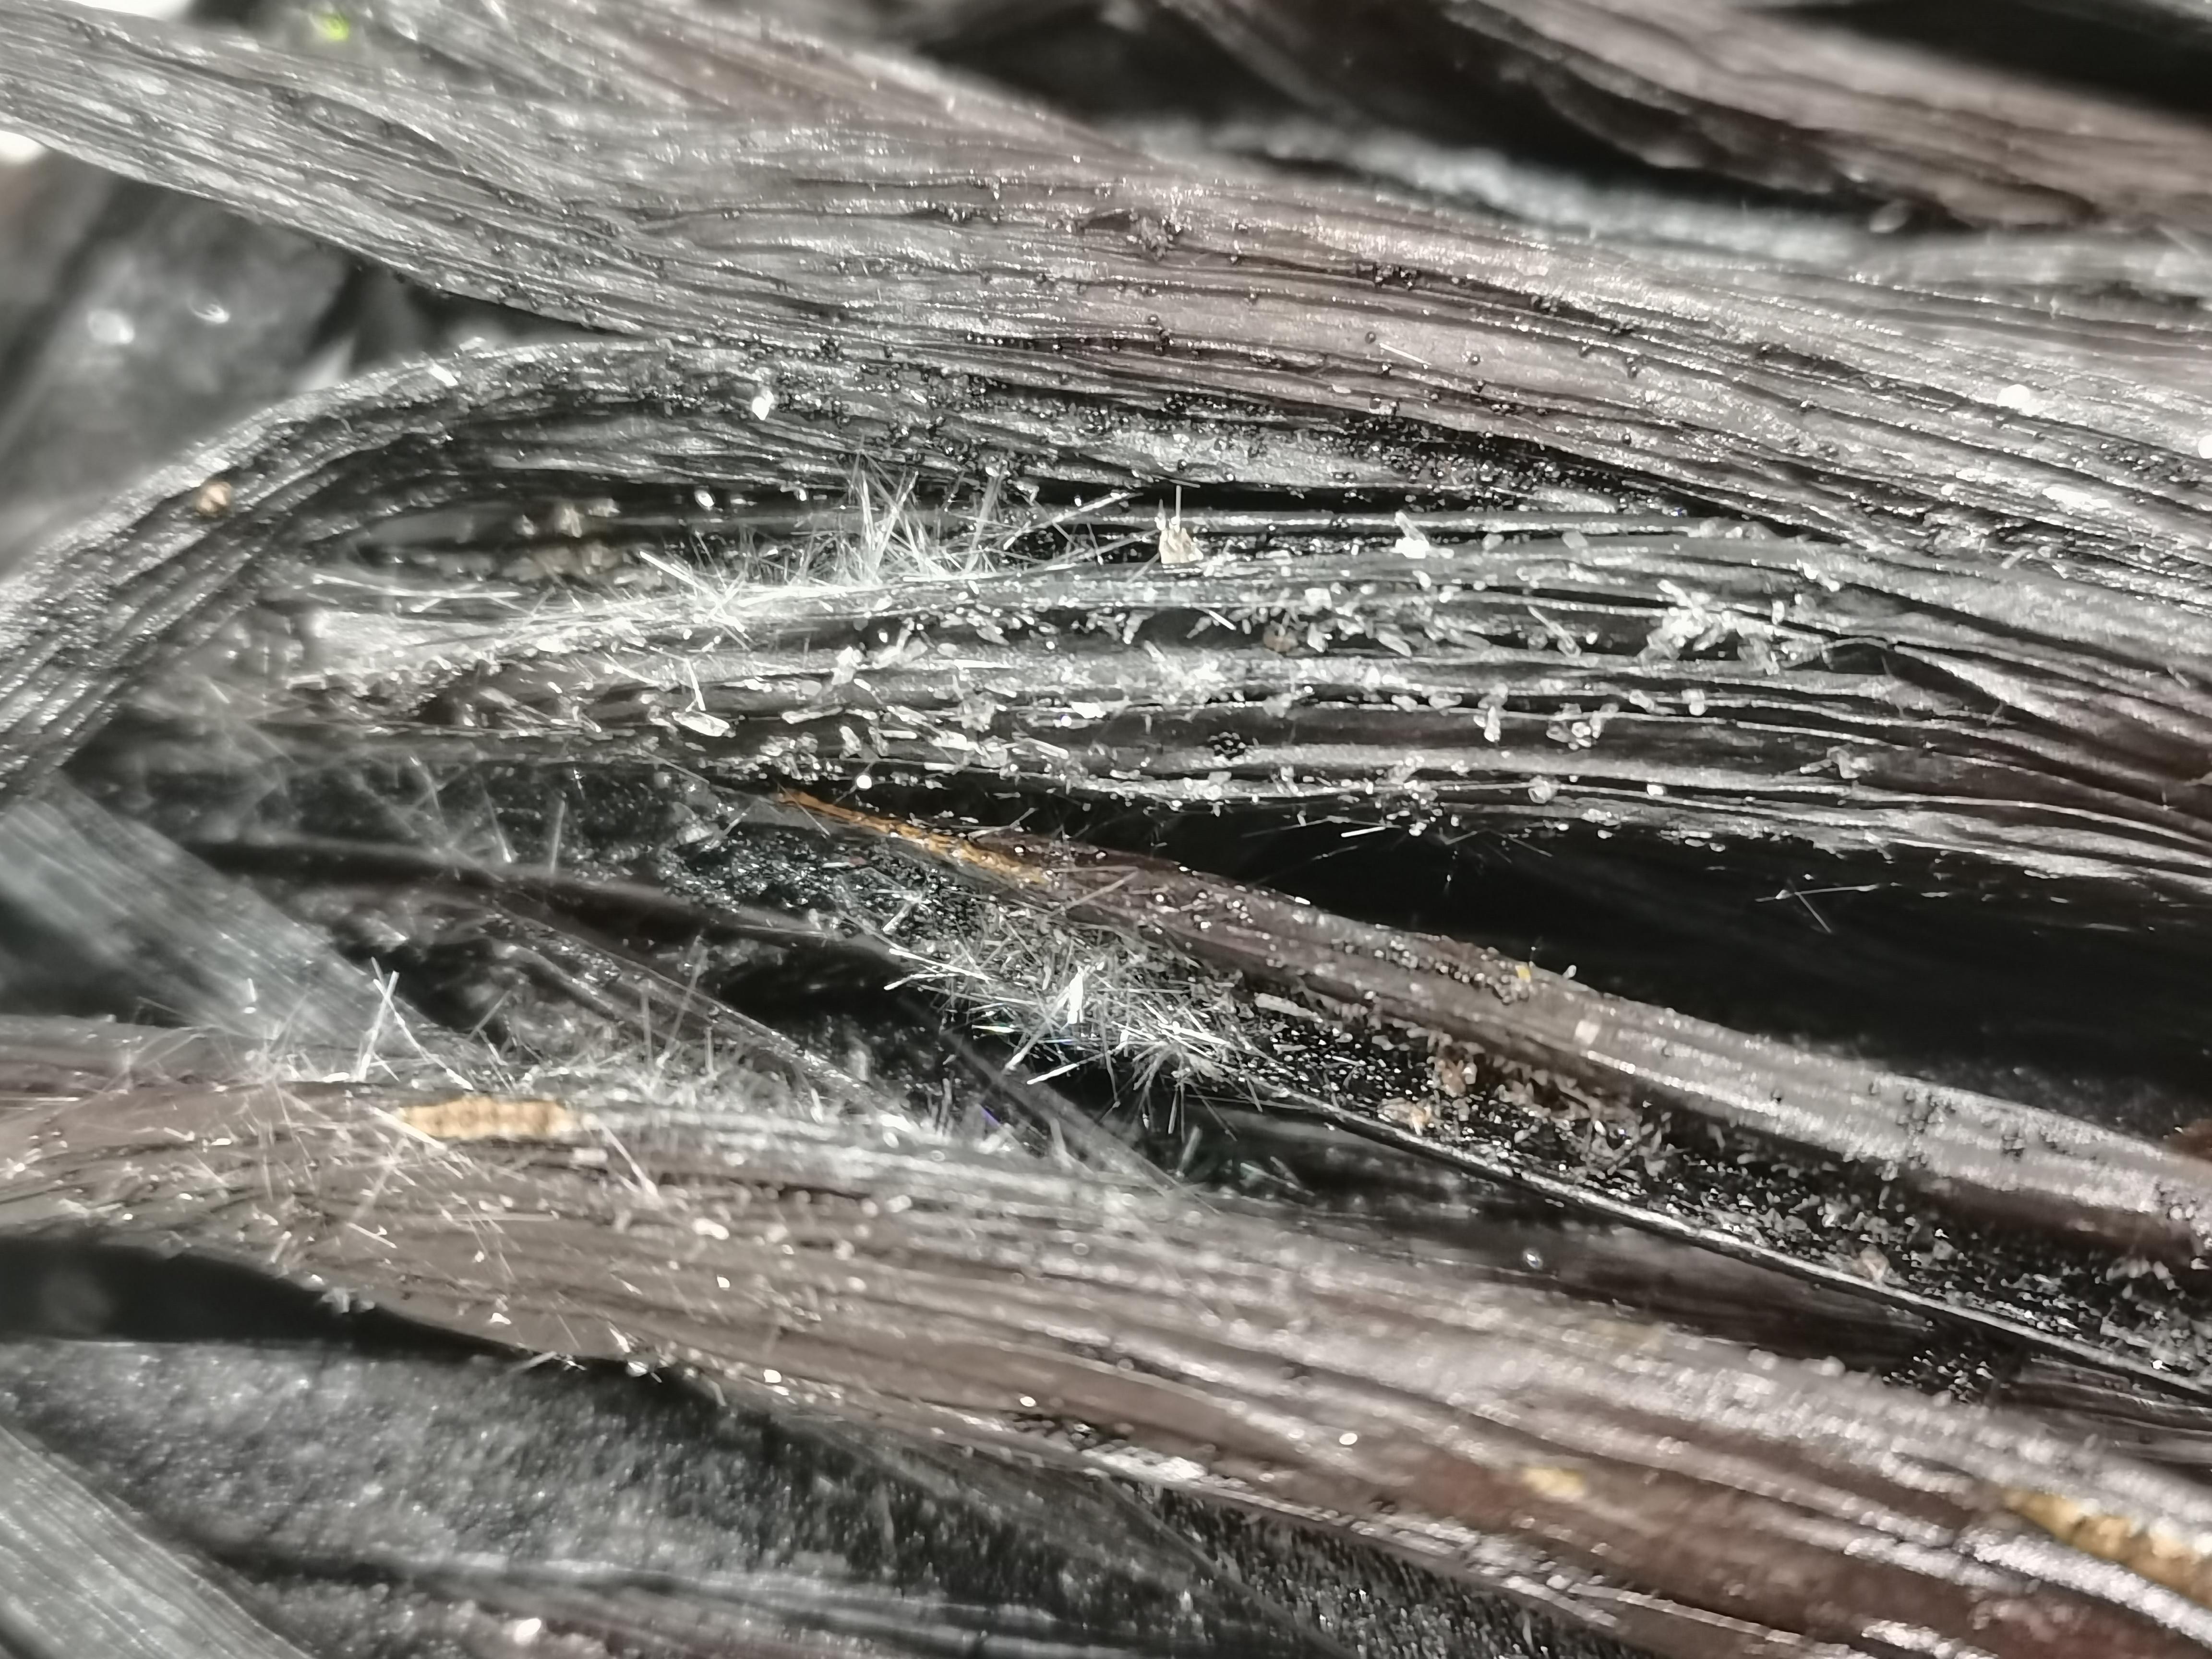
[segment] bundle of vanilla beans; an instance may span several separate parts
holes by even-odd
[[[1485,1659],[2064,1659],[2212,1650],[2212,4],[1634,0],[257,0],[168,18],[0,0],[0,1659],[1474,1655]]]

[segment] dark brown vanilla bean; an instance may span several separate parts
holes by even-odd
[[[2212,402],[2192,356],[2148,334],[2130,363],[2024,309],[1948,307],[1903,328],[1867,329],[1862,293],[1806,276],[1786,295],[1690,278],[1638,258],[1252,174],[1195,174],[973,91],[942,87],[925,122],[920,87],[886,101],[864,90],[867,73],[807,42],[745,27],[714,34],[726,97],[715,108],[638,109],[456,93],[429,82],[14,0],[15,50],[0,78],[0,114],[88,156],[258,211],[449,288],[623,331],[900,358],[1001,387],[1008,401],[1066,392],[1115,411],[1169,398],[1217,399],[1228,422],[1269,404],[1396,453],[1401,486],[1430,491],[1470,488],[1478,468],[1416,461],[1425,443],[1474,441],[1494,459],[1547,453],[1562,482],[1638,499],[1688,500],[1880,541],[2166,570],[2191,567],[2203,550],[2200,439],[2212,430]],[[1156,452],[1158,471],[1189,478],[1184,457]],[[117,115],[159,85],[152,112]]]
[[[854,1143],[836,1130],[716,1115],[682,1129],[538,1103],[284,1088],[142,1095],[11,1109],[0,1119],[0,1226],[14,1231],[96,1219],[113,1236],[191,1245],[378,1299],[434,1322],[542,1349],[696,1367],[748,1398],[787,1398],[968,1441],[1014,1444],[1291,1513],[1331,1514],[1467,1576],[1680,1653],[1802,1651],[1804,1639],[1877,1640],[1872,1624],[1804,1599],[1811,1585],[1831,1583],[1903,1628],[1967,1631],[1990,1653],[2055,1654],[2054,1641],[2112,1640],[2142,1654],[2190,1652],[2199,1636],[2191,1537],[2212,1523],[2192,1490],[1990,1414],[1932,1411],[1910,1396],[1792,1367],[1742,1372],[1733,1350],[1589,1315],[1562,1325],[1541,1298],[1344,1245],[1306,1240],[1096,1184],[1079,1194],[1019,1165],[979,1162],[874,1129]],[[1741,1559],[1771,1563],[1756,1583],[1712,1576],[1716,1535]],[[1907,1480],[1859,1462],[1870,1432]],[[1679,1521],[1698,1513],[1705,1544],[1681,1549]],[[2109,1518],[2088,1549],[2073,1515]]]

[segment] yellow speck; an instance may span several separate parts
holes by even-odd
[[[398,1115],[408,1127],[441,1140],[511,1139],[531,1140],[558,1139],[580,1130],[583,1120],[559,1102],[470,1095],[401,1109]]]
[[[353,31],[351,21],[342,13],[333,10],[325,10],[316,14],[313,18],[313,25],[319,38],[329,44],[343,44],[350,40]]]
[[[2202,1605],[2212,1606],[2212,1554],[2172,1534],[2126,1517],[2093,1510],[2075,1500],[2052,1492],[2015,1488],[2004,1493],[2004,1507],[2059,1540],[2092,1557],[2116,1564]]]
[[[1577,1469],[1556,1466],[1527,1466],[1517,1471],[1517,1478],[1525,1487],[1542,1497],[1565,1502],[1578,1501],[1587,1494],[1589,1483],[1585,1475]]]

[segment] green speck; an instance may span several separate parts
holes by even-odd
[[[352,23],[343,14],[334,10],[327,10],[315,13],[313,21],[317,33],[324,41],[332,44],[343,44],[352,37]]]

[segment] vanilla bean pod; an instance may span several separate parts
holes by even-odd
[[[516,591],[514,621],[495,623],[483,584],[455,585],[447,617],[427,583],[396,616],[361,573],[294,578],[286,603],[313,606],[316,641],[264,729],[305,749],[357,726],[367,746],[525,754],[539,739],[651,755],[721,775],[930,784],[980,776],[1056,793],[1179,810],[1285,810],[1510,832],[1589,824],[1708,842],[1775,842],[1894,862],[1888,880],[1927,893],[1996,891],[2056,921],[2135,912],[2176,927],[2209,901],[2202,760],[2212,732],[2192,624],[2164,607],[2014,572],[1998,576],[1765,538],[1614,535],[1453,544],[1409,523],[1392,556],[1213,558],[1200,570],[1107,566],[787,588],[704,571],[696,584],[563,603]],[[1297,534],[1297,515],[1219,514],[1198,506],[1183,520],[1200,547]],[[1094,534],[1113,528],[1111,509],[1084,516]]]
[[[1900,857],[1899,884],[1969,892],[1996,878],[2026,902],[2081,893],[2179,925],[2203,903],[2197,760],[2204,743],[2193,618],[2154,602],[2015,572],[1989,574],[1805,544],[1694,539],[1452,548],[1437,520],[1437,557],[1226,565],[1200,572],[1095,570],[867,587],[847,596],[744,594],[732,577],[720,627],[694,621],[685,596],[550,609],[527,590],[453,593],[416,583],[405,621],[375,612],[387,580],[373,573],[287,579],[325,638],[289,670],[317,719],[400,726],[409,744],[435,742],[426,705],[482,703],[588,712],[604,750],[681,756],[689,764],[816,777],[878,765],[924,777],[965,769],[1160,805],[1304,806],[1516,828],[1589,824]],[[9,585],[13,766],[50,766],[89,731],[125,683],[242,604],[283,552],[374,547],[361,524],[444,506],[484,511],[490,483],[586,477],[632,493],[658,476],[668,494],[635,531],[617,507],[603,536],[730,533],[748,520],[690,507],[700,489],[830,488],[860,421],[874,417],[886,462],[904,457],[940,476],[1020,442],[1019,413],[904,432],[895,389],[732,356],[672,372],[635,348],[549,347],[466,362],[464,388],[411,368],[252,428],[157,485],[159,505],[94,532],[134,550],[95,562],[71,541]],[[783,410],[677,428],[677,410],[781,375]],[[1231,550],[1302,532],[1297,514],[1225,518]],[[864,687],[823,678],[805,654],[823,645],[872,658]],[[894,626],[960,647],[950,659],[891,660],[881,630]],[[1110,448],[1095,462],[1044,465],[1076,487],[1123,461]],[[666,417],[665,459],[624,424]],[[1151,639],[1143,660],[1118,653],[1133,629]],[[1211,508],[1192,507],[1193,538],[1212,536]],[[450,393],[434,459],[420,449]]]
[[[1628,501],[1690,500],[1880,541],[2045,556],[2082,568],[2191,568],[2204,546],[2198,443],[2212,413],[2192,353],[2146,329],[2120,346],[2023,307],[1963,303],[1879,332],[1864,328],[1864,290],[1812,277],[1771,296],[1593,247],[1253,174],[1199,176],[1003,100],[947,85],[921,118],[919,92],[878,100],[867,64],[751,27],[715,36],[730,105],[667,110],[497,97],[32,0],[9,0],[4,16],[17,47],[0,70],[0,115],[107,163],[245,206],[444,287],[623,331],[906,360],[1012,398],[1059,392],[1111,410],[1178,398],[1212,401],[1215,422],[1242,425],[1267,410],[1396,452],[1401,487],[1466,489],[1479,468],[1416,458],[1422,447],[1481,439],[1491,472],[1541,473]],[[1238,482],[1257,489],[1280,482],[1255,464]],[[307,108],[324,111],[309,141],[296,125]],[[655,179],[652,202],[636,200],[632,174]],[[1193,477],[1181,458],[1160,455],[1158,471]]]
[[[1990,1653],[2057,1654],[2095,1639],[2146,1654],[2190,1651],[2212,1631],[2193,1602],[2199,1560],[2188,1540],[2212,1526],[2201,1494],[2019,1422],[1782,1364],[1746,1372],[1739,1351],[1592,1313],[1563,1323],[1547,1298],[1425,1264],[1411,1277],[1392,1257],[1135,1194],[872,1132],[856,1143],[803,1123],[681,1112],[675,1121],[561,1104],[302,1087],[136,1094],[9,1109],[0,1119],[0,1227],[15,1232],[95,1222],[108,1237],[181,1244],[373,1297],[422,1319],[552,1352],[691,1367],[746,1399],[781,1400],[976,1443],[1017,1446],[1293,1515],[1356,1518],[1364,1536],[1672,1653],[1796,1652],[1824,1639],[1854,1652],[1896,1628],[1966,1634]],[[1859,1461],[1871,1435],[1894,1474]],[[1699,1516],[1698,1549],[1680,1547],[1686,1513]]]
[[[573,505],[579,483],[698,514],[698,528],[712,529],[728,497],[757,490],[797,501],[849,489],[856,464],[909,468],[946,486],[992,468],[1091,495],[1148,476],[1162,446],[1202,458],[1205,475],[1224,483],[1250,471],[1274,486],[1327,491],[1382,486],[1397,475],[1392,459],[1357,457],[1354,444],[1272,414],[1230,435],[1161,404],[1068,435],[1076,403],[1054,396],[987,400],[922,368],[816,362],[746,351],[670,354],[649,345],[530,346],[386,370],[282,406],[184,458],[102,515],[58,540],[0,581],[0,787],[58,765],[152,668],[228,622],[284,559],[407,540],[413,521],[507,521],[520,495],[533,506]]]
[[[1056,1044],[1074,1053],[1145,1052],[1244,1095],[1449,1159],[1571,1208],[1638,1224],[2069,1357],[2207,1386],[2196,1312],[2205,1227],[2212,1223],[2212,1176],[2202,1161],[2064,1116],[1779,1046],[1595,992],[1489,951],[1332,916],[1316,908],[1139,860],[997,835],[965,842],[861,817],[850,823],[884,850],[860,872],[806,873],[802,842],[742,820],[662,860],[662,878],[709,903],[716,894],[816,904],[885,932],[954,1000],[1027,1009]],[[1128,964],[1131,980],[1158,975],[1127,1007],[1113,1005],[1111,939],[1155,940],[1170,956]],[[1054,979],[1087,951],[1097,1011],[1071,1017]],[[1026,959],[989,943],[1027,927],[1034,942]],[[2131,1260],[2146,1275],[2114,1283]]]
[[[991,1641],[1030,1643],[1040,1655],[1123,1653],[1160,1659],[1219,1650],[1332,1657],[1346,1651],[1261,1590],[1249,1589],[1115,1488],[848,1431],[824,1420],[725,1411],[659,1381],[580,1375],[568,1366],[520,1370],[504,1357],[337,1346],[45,1342],[0,1346],[0,1411],[76,1459],[119,1497],[249,1582],[258,1601],[317,1639],[408,1641],[410,1622],[498,1650],[502,1632],[536,1615],[584,1651],[701,1656],[772,1641],[780,1655],[945,1655]],[[1521,1659],[1510,1616],[1437,1587],[1438,1626]],[[1328,1581],[1324,1559],[1285,1540],[1279,1553]],[[811,1572],[791,1563],[795,1550],[823,1565]]]
[[[306,1652],[257,1619],[197,1563],[161,1537],[131,1510],[96,1490],[48,1449],[0,1422],[0,1644],[13,1659],[67,1659],[93,1652],[129,1659],[306,1659]]]
[[[2006,226],[2061,223],[2096,216],[2124,223],[2203,227],[2212,209],[2201,182],[2212,132],[2185,117],[1850,32],[1810,8],[1768,8],[1711,0],[1378,0],[1351,8],[1290,0],[1170,0],[1176,8],[1217,31],[1255,67],[1313,102],[1402,118],[1410,108],[1437,124],[1459,118],[1478,88],[1500,83],[1629,151],[1664,166],[1699,167],[1784,190],[1928,204],[1966,223]]]
[[[101,1000],[109,1013],[125,1016],[149,1006],[186,1024],[214,1028],[238,1042],[281,1042],[293,1051],[355,1055],[378,1048],[386,1001],[368,974],[340,958],[321,931],[302,926],[240,884],[228,883],[150,830],[115,817],[58,780],[40,800],[19,804],[0,818],[0,923],[15,951],[40,957],[45,975],[101,983]]]
[[[459,844],[457,819],[432,807],[422,826],[459,855],[479,860],[495,838],[526,869],[556,825],[570,874],[656,885],[708,915],[781,909],[852,935],[901,963],[909,981],[1065,1063],[1120,1067],[1140,1092],[1164,1079],[1205,1098],[1306,1115],[1447,1162],[1578,1214],[1644,1228],[2033,1351],[2164,1380],[2197,1394],[2212,1388],[2212,1361],[2198,1330],[2205,1233],[2212,1224],[2212,1165],[2087,1121],[1772,1042],[1589,989],[1492,951],[1334,915],[1320,908],[1143,859],[995,831],[970,836],[817,805],[764,804],[690,785],[680,808],[641,787],[646,775],[521,765],[453,775],[489,815]],[[378,772],[337,769],[287,785],[298,827],[374,820]],[[247,826],[231,854],[251,860],[258,832]]]
[[[2001,300],[2033,292],[2053,315],[2146,321],[2162,330],[2194,331],[2204,325],[2194,304],[2212,292],[2212,263],[2199,248],[2154,233],[2130,234],[2104,226],[1988,234],[1950,229],[1874,231],[1856,216],[1775,206],[1754,212],[1643,182],[1593,181],[1580,171],[1488,144],[1445,143],[1403,132],[1294,114],[1209,121],[1164,117],[1120,125],[1115,131],[1169,154],[1215,152],[1274,163],[1344,170],[1380,184],[1616,245],[1641,244],[1648,257],[1711,269],[1720,280],[1747,284],[1761,266],[1776,264],[1846,273],[1884,288]]]

